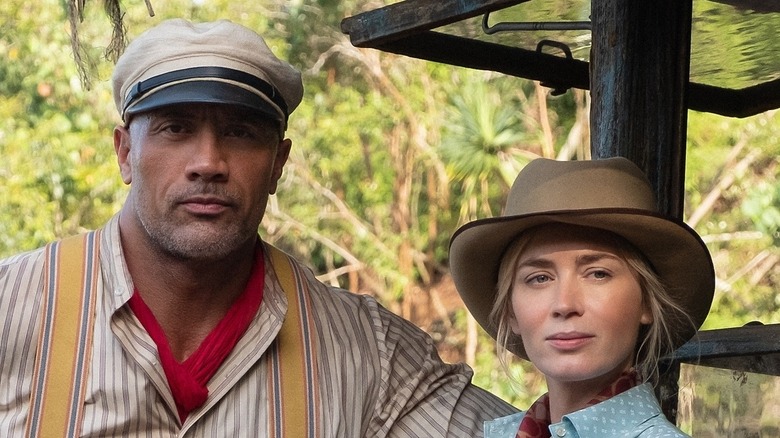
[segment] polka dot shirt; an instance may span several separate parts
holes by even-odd
[[[578,411],[565,415],[560,422],[550,425],[550,430],[552,438],[608,438],[612,437],[631,438],[671,438],[688,437],[665,418],[650,384],[642,384],[605,401]],[[485,438],[515,438],[524,412],[486,422],[484,426]]]

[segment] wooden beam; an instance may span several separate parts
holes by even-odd
[[[418,32],[432,29],[525,2],[530,0],[407,0],[377,9],[365,12],[342,20],[341,25],[342,32],[349,35],[352,44],[358,47],[376,47],[390,40],[398,39]]]
[[[740,89],[729,89],[700,84],[690,83],[688,91],[689,109],[717,114],[730,117],[748,117],[780,107],[780,78],[775,80]]]
[[[564,89],[571,88],[588,89],[588,63],[578,60],[568,60],[563,57],[445,34],[429,31],[409,35],[404,38],[388,41],[377,47],[383,51],[441,63],[476,69],[500,72],[508,75],[541,81],[545,86]]]
[[[700,331],[695,338],[685,344],[676,351],[673,359],[677,361],[695,363],[700,359],[722,358],[727,357],[780,353],[780,324],[770,324],[764,325],[759,323],[736,328],[731,328]]]

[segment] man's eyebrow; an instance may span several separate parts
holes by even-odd
[[[157,118],[186,118],[193,117],[193,113],[185,108],[176,106],[178,107],[172,107],[161,109],[157,111],[150,113],[151,116]]]
[[[258,125],[262,124],[257,119],[253,118],[253,114],[251,112],[241,113],[236,113],[232,112],[224,115],[224,122],[252,125]]]

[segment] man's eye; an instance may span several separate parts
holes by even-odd
[[[239,128],[238,127],[229,129],[225,132],[225,136],[240,138],[252,138],[256,135],[250,130],[245,128]]]
[[[183,133],[185,132],[185,128],[183,125],[175,123],[170,123],[163,126],[163,130],[171,133],[178,134]]]

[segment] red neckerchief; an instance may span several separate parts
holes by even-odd
[[[262,301],[265,275],[265,266],[262,245],[258,244],[255,253],[255,262],[247,286],[217,325],[203,341],[196,351],[179,364],[173,356],[166,337],[158,322],[136,289],[128,302],[129,307],[139,320],[157,346],[162,366],[175,401],[179,417],[183,424],[189,413],[203,405],[208,397],[207,384],[249,326],[257,312]]]
[[[534,402],[526,412],[521,422],[516,438],[547,438],[551,437],[549,426],[551,424],[548,393],[544,395]],[[624,372],[610,385],[603,390],[587,403],[586,407],[594,405],[617,395],[641,383],[637,372],[634,369]]]

